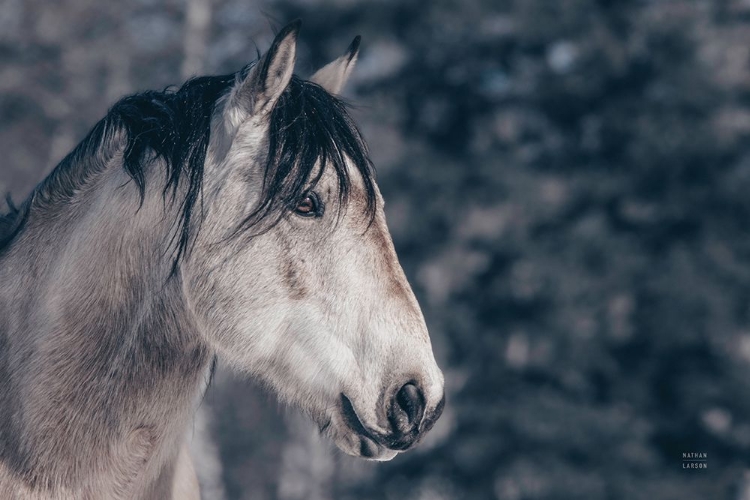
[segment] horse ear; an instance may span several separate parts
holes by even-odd
[[[251,70],[235,91],[235,99],[243,104],[246,110],[252,115],[266,113],[272,110],[276,102],[288,85],[292,76],[296,59],[296,46],[297,38],[301,24],[301,20],[296,20],[284,27],[276,36],[269,50]]]
[[[352,42],[344,55],[331,62],[316,72],[310,79],[312,82],[316,83],[332,94],[339,94],[346,83],[354,67],[357,60],[360,45],[361,37],[357,36]]]

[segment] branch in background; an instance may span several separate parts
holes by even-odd
[[[218,448],[212,437],[210,427],[211,411],[202,404],[194,415],[192,439],[190,445],[190,450],[201,491],[201,497],[207,500],[223,500],[227,497],[223,482],[223,471]]]
[[[181,74],[184,79],[194,76],[202,75],[205,71],[205,65],[210,23],[212,11],[211,6],[211,0],[188,0],[185,20],[184,53],[184,57],[181,68]]]

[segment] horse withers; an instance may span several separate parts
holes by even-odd
[[[186,444],[190,420],[201,399],[207,373],[215,356],[270,387],[282,400],[303,409],[345,454],[386,461],[414,445],[434,425],[444,405],[443,376],[435,362],[422,313],[400,266],[386,226],[381,198],[363,138],[337,96],[357,60],[359,37],[344,55],[305,80],[293,75],[299,22],[282,29],[265,55],[236,74],[192,79],[175,91],[147,92],[124,98],[19,206],[0,218],[0,499],[131,499],[198,498],[199,492]]]

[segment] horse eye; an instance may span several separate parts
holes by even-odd
[[[313,216],[322,216],[322,206],[316,193],[310,192],[299,201],[295,209],[297,215],[310,217]]]

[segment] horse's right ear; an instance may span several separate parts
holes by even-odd
[[[344,55],[331,62],[316,72],[310,79],[312,82],[316,83],[332,94],[339,94],[347,81],[355,65],[358,56],[361,37],[357,35],[352,42]]]
[[[269,50],[248,73],[244,80],[238,84],[233,93],[232,100],[234,105],[240,106],[251,116],[270,112],[279,98],[290,82],[294,69],[296,57],[296,46],[297,38],[301,24],[301,20],[296,20],[284,27],[276,36]]]

